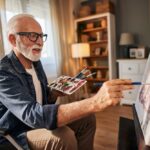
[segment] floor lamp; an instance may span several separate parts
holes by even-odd
[[[85,57],[89,57],[90,55],[90,47],[88,43],[74,43],[76,44],[72,44],[72,58],[78,58],[79,60],[78,66],[80,70],[83,66],[83,59],[81,58]]]
[[[89,57],[90,55],[90,47],[88,43],[74,43],[76,44],[72,44],[72,57],[75,58],[79,59],[78,68],[80,70],[84,69],[82,68],[83,66],[83,62],[82,58],[85,57]],[[88,90],[87,91],[87,86],[84,86],[85,97],[89,97]]]

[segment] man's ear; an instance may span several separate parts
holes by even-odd
[[[11,34],[8,36],[8,39],[12,46],[13,45],[15,48],[16,46],[16,39],[15,35]]]

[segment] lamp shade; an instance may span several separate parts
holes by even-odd
[[[120,39],[119,44],[122,45],[130,45],[134,44],[134,38],[132,34],[130,33],[122,33]]]
[[[76,44],[72,44],[72,57],[75,58],[79,58],[86,57],[90,56],[90,48],[88,43],[74,43]]]

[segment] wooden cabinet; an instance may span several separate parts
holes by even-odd
[[[121,59],[117,60],[117,61],[119,65],[119,78],[124,79],[130,79],[134,82],[140,82],[142,79],[146,64],[147,59]],[[121,104],[134,104],[136,100],[136,99],[139,89],[140,86],[135,86],[134,90],[129,90],[124,92],[124,97],[122,101],[121,100]]]
[[[83,66],[80,67],[85,67],[85,66],[92,72],[96,72],[96,74],[92,77],[88,79],[87,78],[90,91],[95,92],[98,88],[93,85],[98,82],[102,82],[106,81],[110,79],[116,78],[116,56],[115,49],[116,51],[115,42],[115,17],[113,14],[109,13],[104,13],[102,14],[98,14],[78,19],[75,20],[75,29],[76,35],[75,42],[78,43],[89,43],[90,47],[90,57],[82,58],[83,60]]]

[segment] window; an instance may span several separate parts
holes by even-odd
[[[49,0],[42,0],[44,1],[38,0],[10,0],[6,0],[6,4],[5,2],[6,7],[6,11],[4,16],[6,16],[5,20],[7,21],[13,16],[19,13],[28,13],[33,15],[40,24],[44,33],[48,34],[48,36],[47,40],[44,44],[42,54],[41,61],[43,65],[44,69],[49,80],[50,81],[57,77],[58,75],[57,70],[57,63],[56,50],[59,50],[55,48],[54,36],[54,32],[52,26],[51,13],[50,9]],[[6,34],[7,33],[3,33],[5,36],[4,35],[4,40],[5,54],[7,54],[11,49],[6,38]],[[6,22],[5,24],[2,26],[6,26]]]

